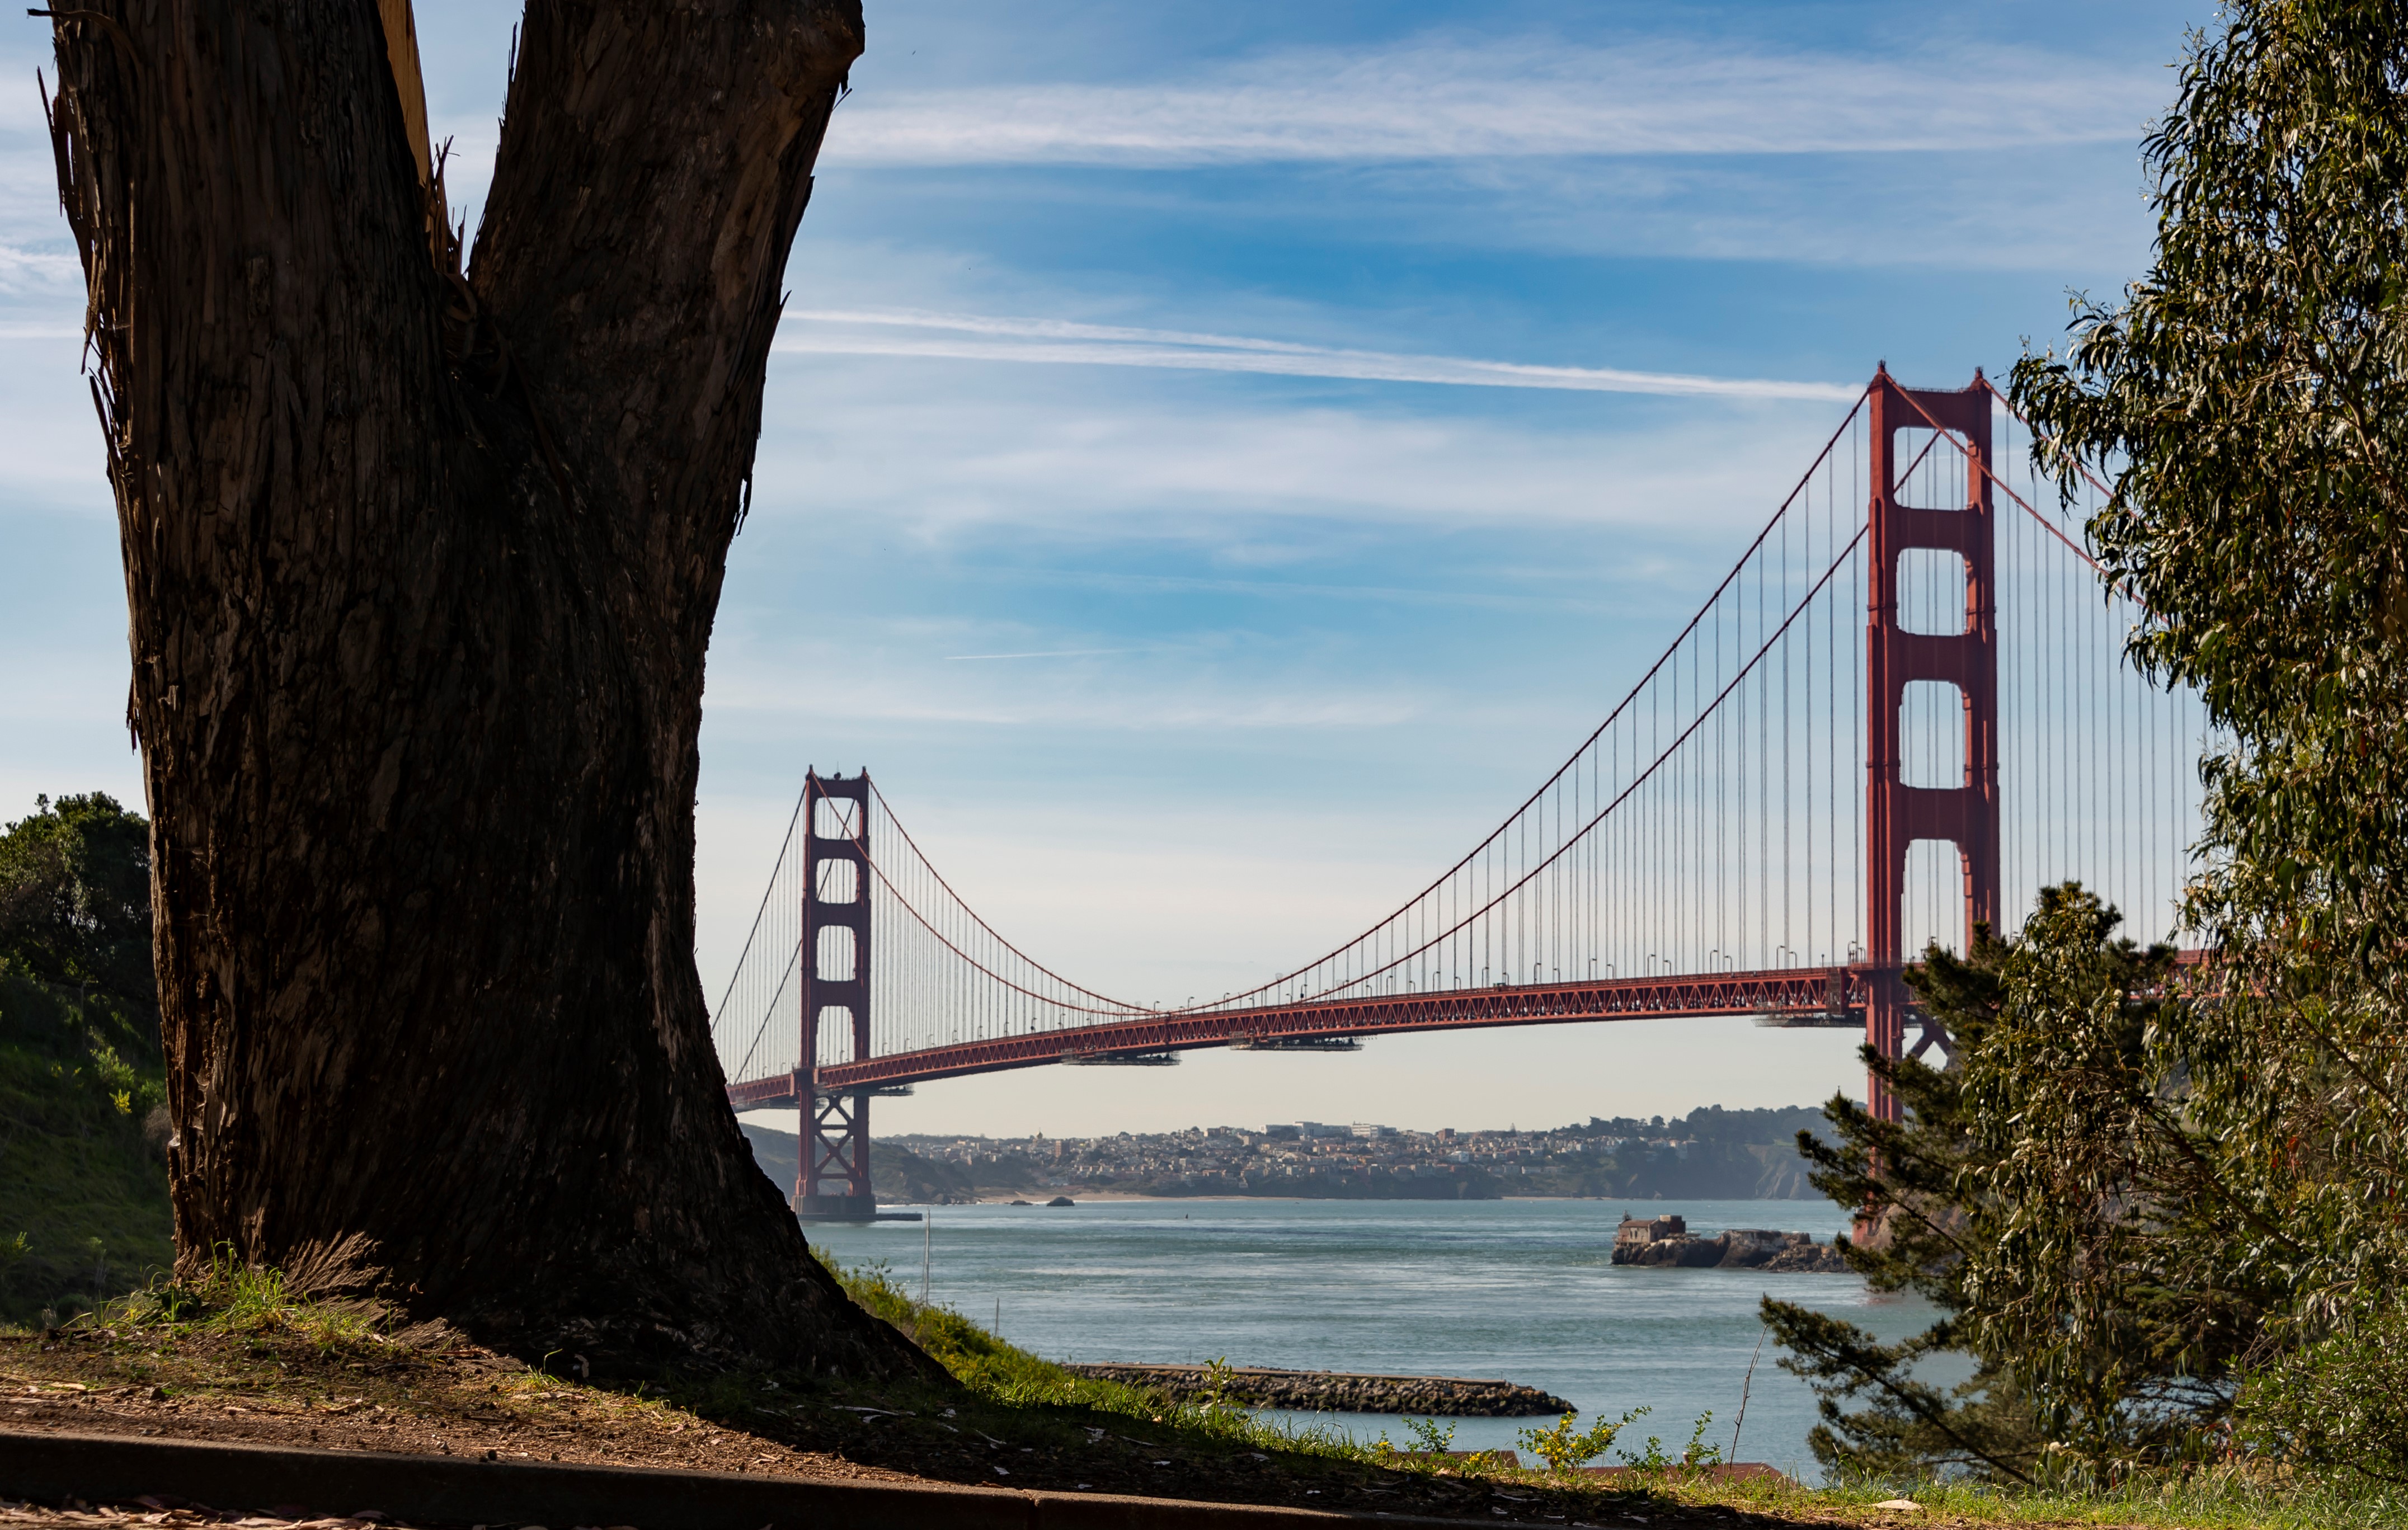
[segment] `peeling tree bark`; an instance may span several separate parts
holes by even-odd
[[[532,0],[525,18],[492,193],[465,281],[429,256],[429,203],[376,0],[85,0],[53,13],[61,80],[52,116],[63,196],[87,273],[95,384],[120,514],[131,618],[133,699],[150,796],[180,1269],[225,1252],[324,1290],[373,1287],[521,1351],[582,1355],[597,1372],[738,1361],[877,1376],[925,1371],[924,1358],[842,1297],[747,1150],[725,1102],[694,963],[693,822],[704,660],[728,550],[748,489],[780,283],[823,132],[863,36],[858,0]]]

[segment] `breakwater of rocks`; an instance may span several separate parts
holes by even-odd
[[[1293,1410],[1374,1414],[1411,1414],[1447,1417],[1553,1417],[1572,1410],[1572,1404],[1541,1390],[1503,1380],[1289,1370],[1254,1367],[1211,1368],[1198,1366],[1075,1364],[1064,1366],[1074,1374],[1162,1392],[1180,1401],[1197,1401],[1209,1395],[1217,1376],[1221,1396],[1235,1404]]]

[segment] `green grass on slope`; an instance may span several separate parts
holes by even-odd
[[[154,1141],[160,1081],[138,1075],[109,1053],[78,1057],[0,1039],[0,1322],[58,1322],[143,1282],[173,1263],[172,1223],[165,1167]]]

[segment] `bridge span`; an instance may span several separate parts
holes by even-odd
[[[1853,1030],[1887,1058],[1948,1048],[1948,1037],[1911,1004],[1903,969],[1930,941],[1962,951],[1975,923],[2010,923],[2044,884],[2078,879],[2119,905],[2139,938],[2167,938],[2199,814],[2196,765],[2206,722],[2196,696],[2156,689],[2121,660],[2130,629],[2148,616],[2100,575],[2081,531],[2108,492],[2084,476],[2069,494],[2041,492],[2043,449],[1979,372],[1964,390],[1908,389],[1880,370],[1699,608],[1562,765],[1461,859],[1354,937],[1251,990],[1171,1007],[1120,1000],[1068,979],[1004,939],[940,875],[868,777],[809,773],[759,913],[712,1022],[731,1101],[739,1109],[796,1108],[805,1123],[795,1204],[807,1217],[869,1214],[868,1102],[915,1084],[1040,1065],[1144,1065],[1206,1047],[1334,1050],[1373,1036],[1469,1028],[1717,1016]],[[1870,1108],[1895,1120],[1899,1105],[1875,1077]]]
[[[1874,970],[1862,967],[1802,967],[1771,971],[1626,979],[1398,994],[1344,1000],[1104,1022],[1077,1029],[960,1042],[734,1083],[727,1093],[738,1109],[799,1108],[814,1087],[823,1094],[887,1088],[1046,1064],[1134,1064],[1182,1051],[1218,1047],[1269,1050],[1284,1045],[1417,1032],[1610,1021],[1745,1016],[1774,1026],[1860,1029]]]

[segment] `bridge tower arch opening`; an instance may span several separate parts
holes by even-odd
[[[1958,391],[1907,389],[1891,379],[1885,366],[1876,372],[1870,393],[1869,613],[1867,641],[1866,990],[1866,1041],[1886,1059],[1901,1057],[1912,1008],[1900,973],[1913,953],[1902,950],[1908,853],[1917,840],[1944,840],[1957,848],[1962,872],[1966,931],[1998,919],[2000,892],[1999,691],[1991,392],[1978,372],[1971,386]],[[1905,779],[1905,702],[1910,683],[1943,681],[1962,699],[1962,780],[1948,786],[1909,785]],[[1945,552],[1961,559],[1965,607],[1962,627],[1954,632],[1913,630],[1901,610],[1901,562],[1914,552]],[[1868,1108],[1878,1120],[1898,1121],[1903,1110],[1891,1092],[1876,1075],[1868,1080]],[[1914,1050],[1949,1044],[1943,1030],[1928,1016],[1915,1015],[1923,1031]]]

